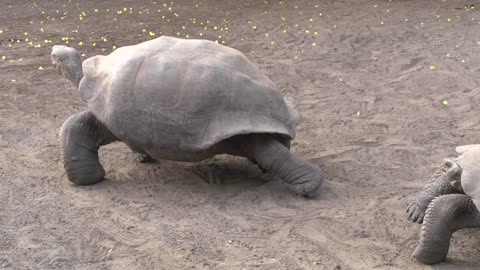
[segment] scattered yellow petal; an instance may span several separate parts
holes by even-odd
[[[447,21],[450,22],[453,20],[450,18],[448,18]]]
[[[316,43],[312,43],[312,46],[316,46]]]
[[[255,25],[253,26],[252,27],[253,30],[257,30],[257,28]]]
[[[78,44],[79,46],[83,46],[83,42],[79,42]]]
[[[356,114],[358,116],[362,115],[361,114],[359,110]]]
[[[41,66],[39,66],[38,70],[42,71],[43,70],[45,69]]]
[[[449,101],[445,100],[442,102],[444,105],[448,105],[448,102]]]
[[[1,58],[2,60],[6,60],[6,56],[4,54]]]
[[[437,69],[436,68],[434,65],[430,65],[429,68],[429,70],[433,71]]]
[[[149,33],[150,36],[155,36],[155,33],[151,31]]]

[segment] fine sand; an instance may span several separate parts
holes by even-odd
[[[411,257],[419,237],[420,225],[409,222],[405,213],[406,203],[422,186],[445,157],[452,156],[456,145],[480,143],[480,56],[480,12],[471,7],[476,1],[430,0],[414,1],[386,0],[264,1],[258,0],[146,1],[107,0],[101,1],[60,0],[14,1],[0,0],[0,58],[0,103],[0,269],[350,269],[480,269],[479,230],[463,230],[454,235],[447,262],[430,268],[417,263]],[[68,117],[85,109],[85,105],[72,85],[57,74],[50,63],[51,46],[66,42],[88,56],[110,53],[114,47],[135,44],[161,35],[212,39],[242,51],[274,81],[287,99],[294,103],[302,117],[292,149],[295,154],[323,168],[329,174],[317,198],[310,199],[299,198],[275,181],[264,181],[259,170],[243,159],[224,156],[194,164],[159,161],[153,164],[137,164],[125,145],[117,143],[101,148],[100,156],[107,173],[106,181],[87,187],[72,186],[67,180],[60,159],[58,130]],[[217,165],[224,181],[215,185],[206,184],[197,174],[213,163]]]

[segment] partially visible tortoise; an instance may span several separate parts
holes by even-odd
[[[245,157],[258,164],[261,169],[281,179],[297,194],[308,196],[315,192],[322,184],[322,172],[320,168],[308,162],[295,157],[289,151],[290,141],[294,138],[299,119],[297,111],[283,99],[281,93],[263,73],[239,51],[206,40],[185,40],[164,36],[136,45],[119,48],[107,56],[95,56],[81,62],[79,53],[73,48],[58,45],[53,47],[51,58],[58,72],[78,87],[81,98],[88,104],[88,109],[69,118],[63,125],[60,133],[64,165],[69,181],[79,185],[95,184],[104,178],[105,173],[98,157],[98,147],[116,141],[122,141],[141,157],[179,161],[199,161],[221,153]]]
[[[446,258],[448,251],[452,234],[459,229],[468,228],[480,228],[480,196],[480,144],[475,145],[458,146],[456,150],[460,155],[459,157],[446,159],[439,169],[435,173],[423,189],[408,206],[407,211],[410,220],[419,223],[423,223],[421,231],[420,240],[414,254],[415,258],[419,261],[426,264],[433,264],[441,262]]]

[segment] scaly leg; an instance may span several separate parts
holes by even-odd
[[[99,147],[117,140],[103,124],[90,112],[82,112],[72,116],[66,120],[61,129],[60,134],[62,153],[64,165],[68,179],[72,182],[78,185],[87,185],[94,184],[102,180],[105,176],[105,172],[99,161],[98,154]]]

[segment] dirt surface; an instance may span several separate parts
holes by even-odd
[[[405,210],[407,201],[417,192],[445,157],[452,156],[456,145],[480,142],[479,89],[480,49],[480,11],[469,6],[479,1],[380,1],[363,0],[287,1],[220,0],[157,2],[144,0],[66,1],[51,0],[21,1],[0,0],[0,112],[0,269],[377,269],[480,269],[479,230],[464,230],[454,235],[447,262],[433,267],[419,265],[410,257],[417,243],[420,226],[407,221]],[[329,175],[318,197],[311,200],[297,197],[275,181],[264,182],[256,167],[239,158],[222,157],[196,164],[161,161],[154,164],[137,164],[125,145],[117,143],[102,148],[100,154],[108,179],[94,186],[80,187],[71,185],[66,178],[60,159],[58,130],[68,117],[86,108],[73,85],[55,73],[49,57],[52,45],[68,43],[88,56],[110,53],[114,47],[134,44],[162,35],[212,39],[242,51],[266,73],[301,113],[302,119],[292,150],[296,155],[322,167]],[[217,164],[224,180],[222,184],[208,185],[195,172]]]

